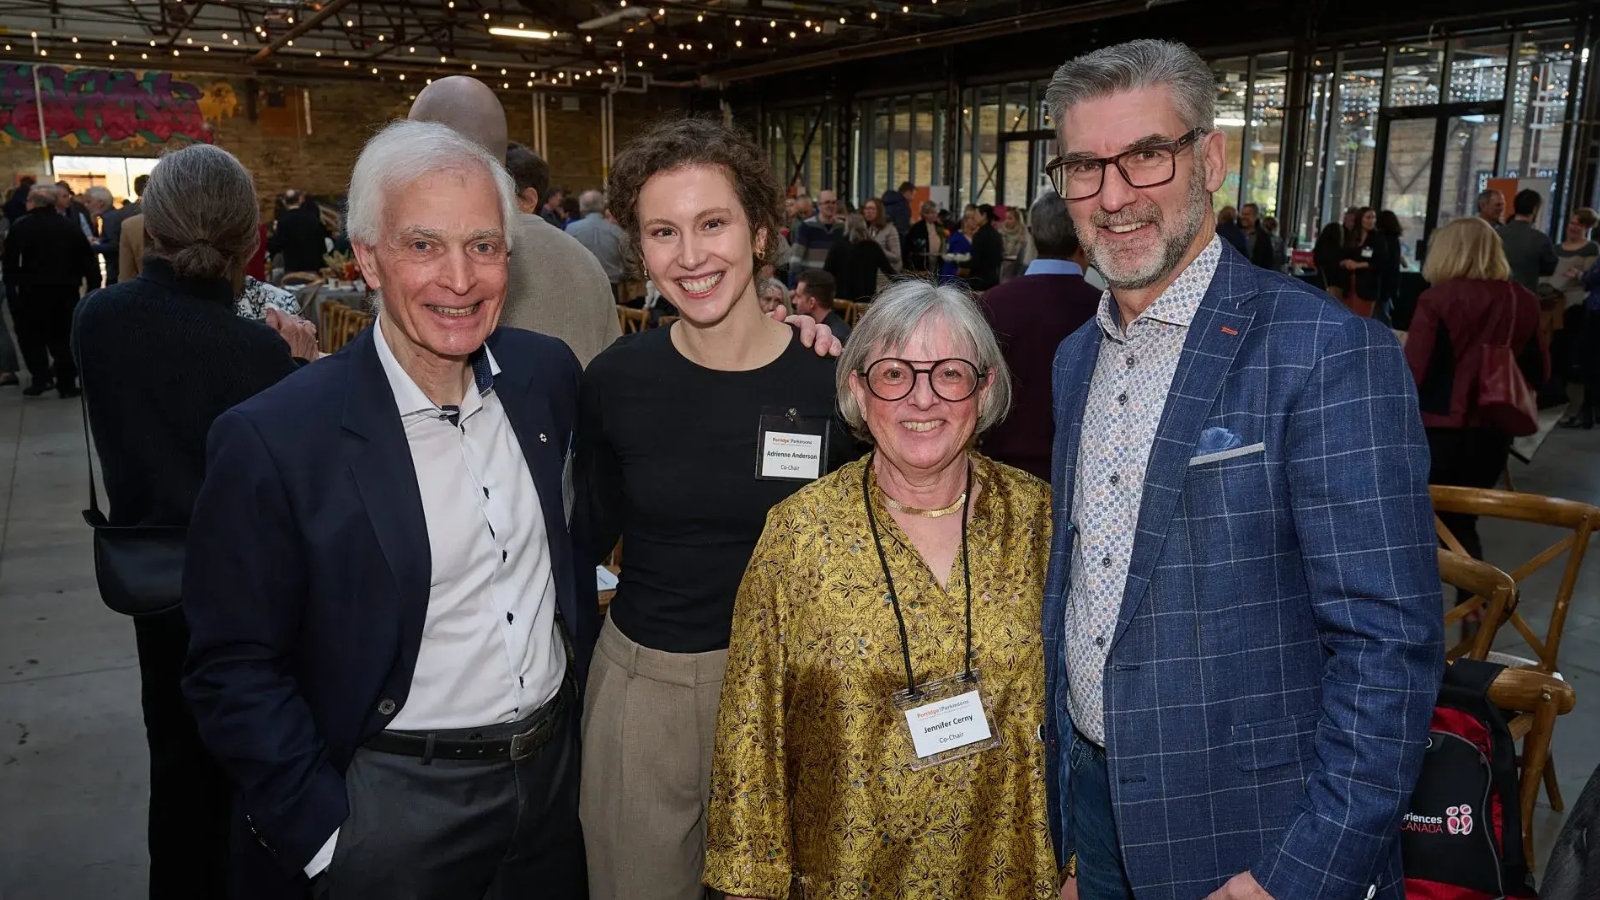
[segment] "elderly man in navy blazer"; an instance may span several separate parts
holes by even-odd
[[[210,433],[206,480],[194,510],[185,580],[185,606],[193,637],[184,685],[204,740],[236,784],[238,796],[233,879],[236,897],[433,898],[586,897],[584,854],[577,813],[580,686],[598,628],[593,574],[578,571],[567,527],[572,505],[566,465],[581,370],[571,350],[553,338],[496,326],[505,297],[515,187],[496,158],[442,124],[398,121],[371,139],[355,166],[349,193],[349,232],[365,278],[378,294],[378,323],[330,359],[320,360],[220,417]]]
[[[1440,586],[1427,482],[1429,455],[1401,348],[1387,329],[1283,275],[1257,268],[1215,236],[1211,196],[1228,173],[1225,135],[1214,129],[1215,84],[1207,64],[1183,45],[1145,40],[1098,50],[1061,66],[1046,94],[1064,155],[1048,167],[1091,260],[1111,284],[1097,319],[1062,342],[1055,364],[1054,538],[1044,608],[1052,825],[1067,877],[1063,892],[1087,900],[1237,898],[1369,900],[1404,896],[1397,830],[1421,765],[1443,664]]]

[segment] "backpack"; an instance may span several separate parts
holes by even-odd
[[[1406,893],[1409,900],[1490,900],[1537,897],[1524,851],[1514,742],[1501,711],[1489,701],[1489,687],[1505,666],[1463,658],[1447,666],[1434,712],[1421,773],[1400,827]]]

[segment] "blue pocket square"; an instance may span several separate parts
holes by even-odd
[[[1223,427],[1211,427],[1203,431],[1198,445],[1196,455],[1201,455],[1222,452],[1238,448],[1243,446],[1243,439],[1238,435]]]

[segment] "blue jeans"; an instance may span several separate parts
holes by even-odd
[[[1074,731],[1068,756],[1070,803],[1070,842],[1077,855],[1078,890],[1080,900],[1131,900],[1132,895],[1121,856],[1111,795],[1105,751]]]

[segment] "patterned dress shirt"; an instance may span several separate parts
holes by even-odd
[[[1147,310],[1124,329],[1112,293],[1104,293],[1096,320],[1105,333],[1085,407],[1071,514],[1075,535],[1065,630],[1070,713],[1077,730],[1098,745],[1105,745],[1103,674],[1125,592],[1150,451],[1193,317],[1212,281],[1221,253],[1221,241],[1214,238]]]

